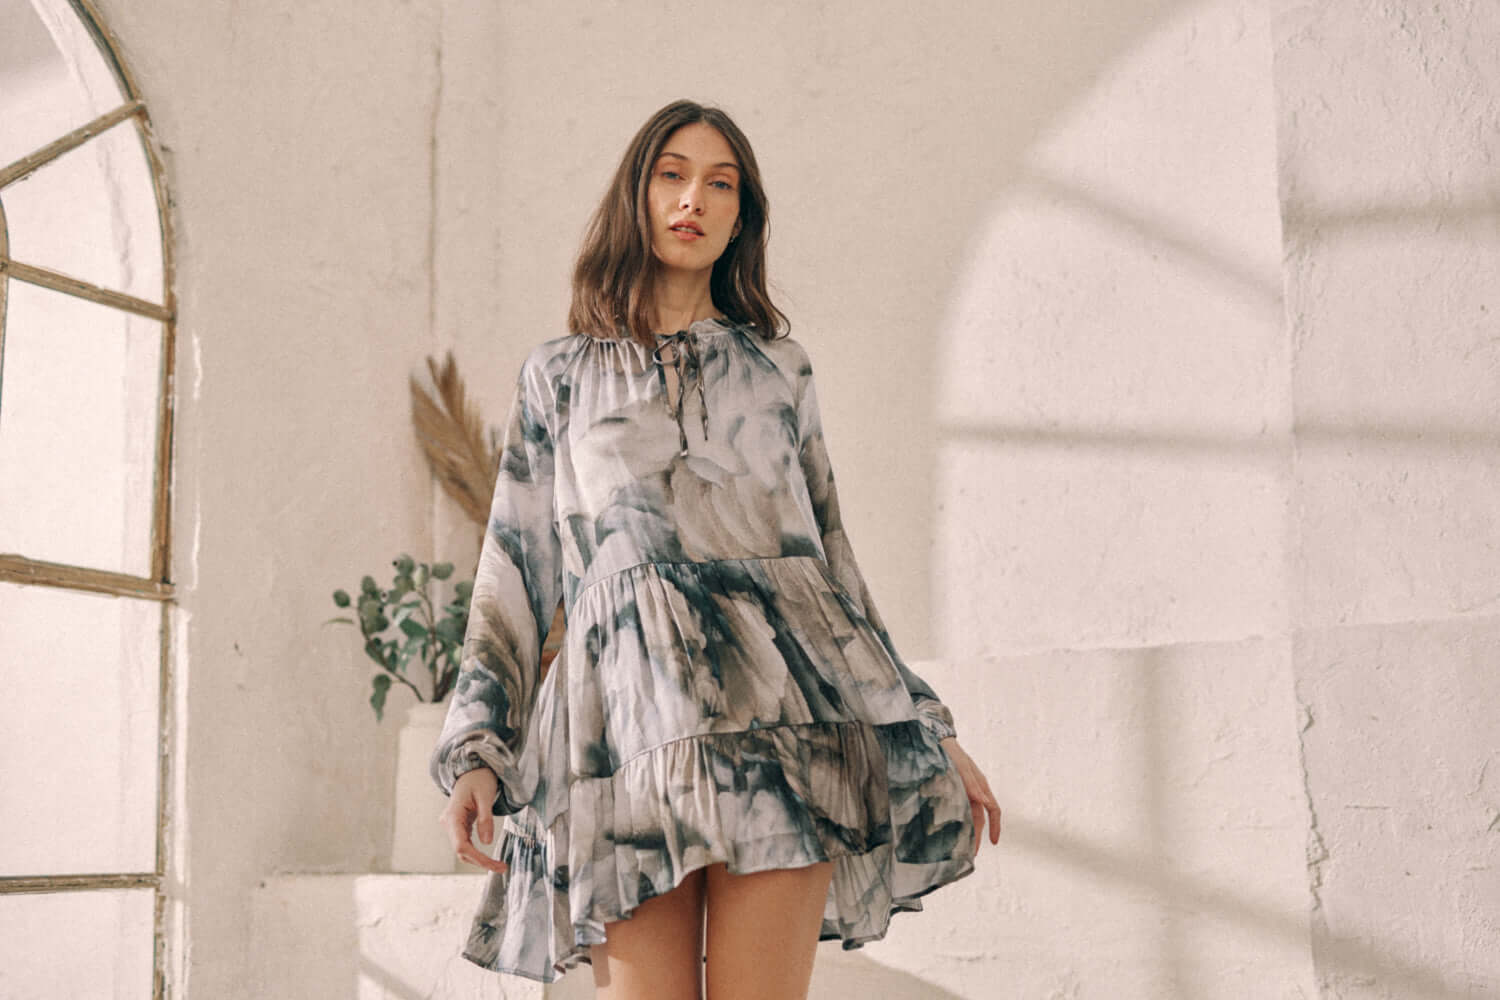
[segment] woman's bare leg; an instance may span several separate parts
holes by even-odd
[[[590,947],[592,968],[598,1000],[701,1000],[703,937],[702,933],[705,872],[701,868],[689,873],[676,888],[641,903],[628,919],[605,923],[606,942]]]
[[[707,930],[707,1000],[804,1000],[808,991],[833,863],[828,861],[801,868],[733,875],[723,863],[709,865],[706,890]]]

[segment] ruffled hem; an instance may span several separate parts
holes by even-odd
[[[591,964],[590,946],[605,941],[605,923],[628,918],[643,901],[674,889],[690,872],[721,861],[734,873],[801,867],[831,859],[835,864],[818,939],[839,939],[846,951],[885,937],[893,913],[922,911],[921,896],[974,872],[973,821],[962,779],[932,731],[917,720],[880,724],[857,721],[817,722],[696,735],[664,743],[626,761],[608,777],[575,779],[567,791],[568,806],[548,828],[530,805],[504,819],[496,854],[510,870],[489,875],[463,956],[484,968],[551,984],[580,963]]]

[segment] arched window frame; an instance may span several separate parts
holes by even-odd
[[[153,926],[153,996],[159,1000],[167,996],[166,909],[165,887],[169,855],[168,834],[173,688],[171,662],[171,606],[177,601],[171,574],[171,464],[173,435],[176,326],[172,227],[163,165],[149,113],[132,76],[118,56],[115,42],[90,0],[69,0],[69,5],[91,37],[125,97],[123,104],[10,164],[0,166],[0,191],[127,120],[133,123],[148,163],[160,230],[163,284],[160,305],[95,285],[62,273],[11,258],[3,203],[0,207],[0,360],[4,357],[8,292],[11,281],[23,282],[160,321],[163,335],[157,395],[149,571],[145,576],[40,560],[21,553],[0,553],[0,581],[152,600],[161,604],[158,650],[159,659],[155,865],[153,871],[0,877],[0,894],[45,893],[107,889],[153,889],[155,899]]]

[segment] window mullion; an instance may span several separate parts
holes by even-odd
[[[55,159],[72,150],[124,120],[145,111],[143,101],[134,100],[95,119],[31,154],[7,166],[0,170],[0,189],[26,176]]]
[[[103,873],[42,876],[10,876],[0,877],[0,895],[115,889],[158,888],[163,878],[157,873]]]

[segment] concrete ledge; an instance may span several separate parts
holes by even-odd
[[[247,995],[299,1000],[541,1000],[545,995],[542,984],[489,972],[465,960],[460,954],[484,881],[484,874],[425,875],[411,874],[290,874],[265,877],[253,891],[250,947],[252,979]]]

